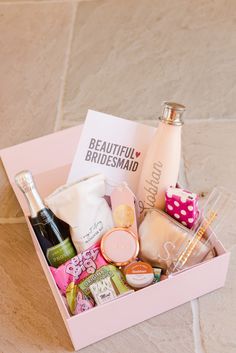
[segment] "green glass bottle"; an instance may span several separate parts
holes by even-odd
[[[27,200],[30,211],[30,216],[29,218],[37,238],[47,260],[49,264],[54,267],[57,267],[76,255],[76,251],[70,237],[69,226],[64,222],[56,217],[52,211],[45,206],[36,188],[31,172],[26,170],[27,171],[22,171],[15,176],[15,181],[17,185],[23,193]]]

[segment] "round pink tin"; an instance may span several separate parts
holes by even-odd
[[[109,231],[102,237],[101,244],[101,251],[104,257],[107,261],[116,265],[117,266],[124,266],[131,262],[135,260],[138,254],[139,250],[139,244],[137,236],[130,230],[126,228],[119,227],[115,227]]]

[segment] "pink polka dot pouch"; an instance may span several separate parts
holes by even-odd
[[[194,226],[199,214],[199,209],[198,202],[199,198],[197,194],[191,192],[180,188],[169,187],[167,190],[165,195],[166,199],[166,212],[172,217],[190,229]]]

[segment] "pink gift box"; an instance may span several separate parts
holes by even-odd
[[[225,282],[230,255],[224,248],[220,241],[215,238],[214,243],[218,256],[212,259],[172,276],[165,280],[103,305],[94,308],[72,317],[68,311],[59,290],[56,285],[28,218],[28,208],[23,196],[14,183],[14,175],[21,170],[30,169],[34,175],[40,194],[45,197],[59,186],[65,183],[67,178],[80,136],[82,125],[62,131],[12,147],[5,149],[0,152],[9,180],[14,190],[25,215],[35,248],[37,254],[71,339],[75,350],[80,349],[111,335],[191,300],[223,286]]]

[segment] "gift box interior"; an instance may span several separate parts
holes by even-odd
[[[24,197],[15,184],[14,175],[21,170],[28,169],[32,171],[40,193],[44,198],[58,187],[65,183],[75,154],[82,129],[82,125],[62,131],[12,147],[2,150],[1,155],[8,177],[26,217],[29,228],[36,251],[42,266],[75,349],[79,349],[136,324],[173,308],[186,302],[223,286],[226,278],[229,259],[229,254],[218,240],[214,239],[214,245],[218,255],[214,258],[171,276],[165,280],[108,303],[104,304],[72,317],[69,313],[63,299],[51,273],[28,218],[29,213],[27,204]]]

